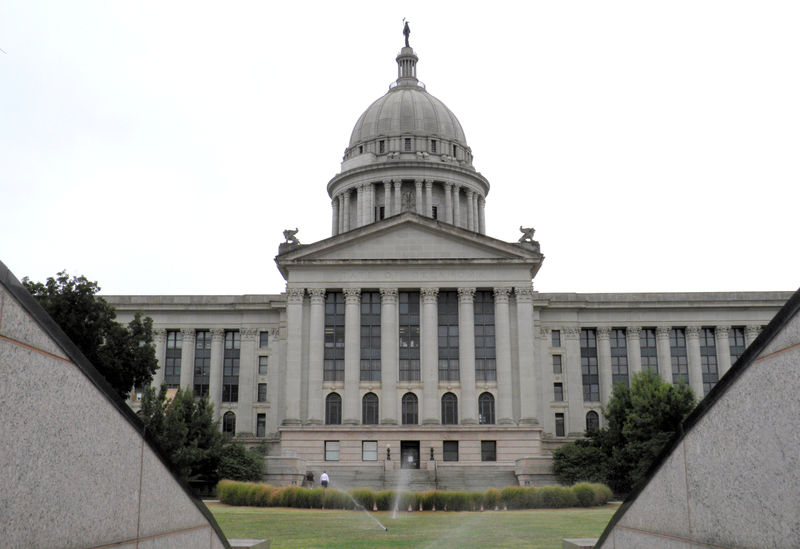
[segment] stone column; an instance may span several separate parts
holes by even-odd
[[[453,222],[453,214],[452,207],[453,209],[452,196],[452,189],[453,185],[449,182],[444,182],[445,198],[445,209],[444,222],[452,224]]]
[[[221,417],[220,408],[222,393],[223,358],[224,352],[223,346],[225,329],[215,328],[211,330],[212,338],[209,379],[209,402],[213,404],[215,418]]]
[[[344,197],[343,208],[344,212],[343,221],[343,232],[347,232],[351,229],[350,210],[350,200],[351,190],[348,190],[343,193]]]
[[[194,356],[195,346],[195,329],[185,328],[181,330],[182,334],[181,366],[180,383],[181,387],[185,390],[193,387]]]
[[[696,326],[688,326],[686,329],[687,349],[688,361],[689,384],[692,389],[697,400],[701,400],[704,396],[702,376],[701,356],[699,342],[700,327]]]
[[[309,355],[307,401],[308,410],[306,423],[318,425],[323,423],[324,415],[322,395],[323,379],[324,345],[325,299],[326,290],[321,288],[308,289],[310,296],[309,329]]]
[[[629,379],[632,379],[634,374],[641,372],[642,368],[641,361],[641,343],[640,341],[641,327],[627,327],[626,331],[627,347],[627,353],[629,369]]]
[[[384,192],[384,218],[387,218],[391,216],[393,211],[391,207],[391,184],[389,180],[383,180]]]
[[[367,198],[365,206],[365,225],[373,223],[375,218],[374,214],[375,194],[375,186],[371,183],[366,183],[366,198]]]
[[[423,384],[422,424],[437,424],[441,423],[438,402],[438,288],[421,288],[422,306],[420,321],[420,334],[421,376]]]
[[[486,233],[485,222],[485,200],[483,196],[478,196],[479,216],[479,231],[482,235]]]
[[[236,427],[236,433],[255,433],[254,417],[251,413],[256,391],[255,384],[257,366],[256,351],[256,340],[258,332],[255,328],[242,328],[240,332],[241,341],[240,356],[238,408]]]
[[[473,191],[467,189],[466,194],[466,199],[467,221],[467,229],[471,231],[475,231],[474,222]]]
[[[346,288],[343,290],[345,297],[345,357],[343,417],[343,424],[356,425],[360,423],[360,402],[359,393],[360,371],[360,296],[361,292],[360,288]]]
[[[498,397],[496,405],[498,424],[514,424],[513,418],[511,356],[509,301],[510,288],[498,287],[494,289],[495,335]]]
[[[514,292],[516,297],[517,327],[517,343],[521,401],[520,406],[520,424],[535,425],[539,423],[538,418],[540,414],[539,403],[540,386],[536,383],[538,364],[535,353],[534,341],[533,290],[529,287],[515,287]]]
[[[365,223],[365,219],[364,208],[366,188],[364,184],[362,184],[357,187],[356,196],[356,202],[357,200],[356,209],[357,212],[356,217],[356,222],[355,227],[357,228],[363,226]]]
[[[422,195],[422,181],[418,179],[415,183],[415,212],[418,214],[423,215],[424,213]]]
[[[402,182],[398,180],[393,182],[394,190],[394,214],[396,215],[402,213]]]
[[[166,329],[157,329],[153,331],[156,357],[158,364],[158,368],[154,374],[150,384],[156,391],[157,394],[161,386],[164,382],[166,357]],[[183,372],[183,360],[181,362]]]
[[[471,287],[458,288],[459,302],[459,318],[458,322],[459,336],[459,358],[461,389],[461,404],[459,412],[462,424],[478,424],[478,410],[475,371],[474,315],[474,300],[475,288]]]
[[[380,404],[382,419],[381,424],[398,424],[397,383],[399,375],[399,364],[398,360],[399,352],[398,313],[397,311],[398,293],[397,288],[381,288],[381,400]]]
[[[453,199],[454,209],[454,224],[459,227],[462,227],[462,223],[460,205],[460,191],[461,187],[458,185],[454,185]]]
[[[432,181],[428,180],[424,180],[425,190],[425,215],[429,217],[433,217],[433,208],[432,185]]]
[[[749,347],[755,340],[761,332],[761,327],[759,326],[749,325],[751,326],[746,326],[745,331],[745,341],[746,347]]]
[[[598,327],[596,331],[597,338],[598,368],[600,391],[600,398],[602,403],[606,404],[613,390],[610,343],[609,339],[610,335],[610,328],[606,327]]]
[[[301,424],[300,413],[302,362],[303,309],[305,290],[301,288],[287,288],[287,345],[285,391],[285,414],[282,424],[287,425],[297,425]]]
[[[672,384],[673,380],[672,375],[671,352],[670,347],[670,327],[662,326],[656,327],[657,353],[659,372],[662,380],[668,383]]]
[[[730,345],[729,340],[730,326],[717,326],[715,330],[715,339],[718,367],[718,377],[721,379],[724,374],[730,369],[731,365]]]
[[[479,221],[478,196],[477,192],[473,192],[472,198],[473,220],[473,230],[477,232],[479,231]]]
[[[581,330],[577,327],[566,327],[561,331],[565,338],[566,348],[566,355],[562,363],[563,378],[566,384],[568,406],[567,415],[565,419],[565,429],[568,434],[582,435],[585,430],[585,417],[583,399],[583,382],[581,366],[580,345],[579,339]]]

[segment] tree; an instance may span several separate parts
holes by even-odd
[[[137,313],[127,327],[117,322],[115,309],[97,294],[101,288],[83,276],[70,278],[66,270],[58,273],[57,278],[49,277],[45,283],[32,282],[26,277],[22,282],[24,286],[85,356],[105,378],[120,397],[127,398],[132,388],[149,384],[158,366],[152,341],[153,337],[152,320]]]
[[[218,421],[213,421],[213,405],[205,398],[195,398],[191,389],[186,390],[178,389],[173,399],[168,400],[166,385],[162,385],[158,393],[151,387],[145,388],[139,415],[147,429],[178,470],[180,476],[188,482],[199,482],[213,485],[223,478],[234,480],[260,480],[263,473],[263,457],[255,451],[246,449],[242,444],[231,440],[230,436],[220,432]]]
[[[647,371],[634,375],[630,387],[626,384],[616,384],[608,403],[602,410],[608,426],[596,431],[586,433],[587,438],[563,446],[553,453],[553,470],[560,482],[571,483],[582,480],[606,482],[617,494],[627,494],[642,480],[666,444],[678,429],[681,423],[694,407],[695,401],[692,391],[686,384],[672,385],[661,380],[657,374]]]

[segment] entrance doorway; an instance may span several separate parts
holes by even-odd
[[[401,441],[401,469],[419,469],[420,465],[420,445],[419,441]]]

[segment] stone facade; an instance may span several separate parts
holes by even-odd
[[[599,413],[614,384],[645,368],[653,368],[669,382],[684,380],[702,397],[790,295],[783,292],[696,294],[547,294],[534,291],[532,282],[545,259],[529,228],[516,243],[487,237],[484,211],[490,183],[472,165],[472,152],[457,118],[417,81],[414,50],[405,46],[398,56],[398,81],[358,119],[343,159],[341,171],[326,186],[332,202],[331,238],[304,245],[288,230],[275,261],[288,286],[281,295],[211,296],[107,296],[124,322],[138,310],[154,318],[161,369],[153,382],[193,388],[211,398],[224,427],[250,443],[267,442],[281,481],[321,470],[375,469],[384,482],[400,464],[422,471],[481,466],[498,474],[485,477],[485,485],[498,485],[510,477],[522,483],[551,482],[543,462],[554,448],[603,418]]]

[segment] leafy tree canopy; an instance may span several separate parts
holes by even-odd
[[[673,385],[662,381],[657,374],[647,371],[634,375],[630,387],[626,384],[616,384],[608,403],[603,410],[607,425],[600,430],[586,433],[587,438],[564,445],[554,452],[553,470],[560,482],[571,483],[583,480],[606,483],[618,494],[624,495],[645,478],[647,472],[657,457],[695,405],[694,395],[686,384]]]
[[[153,345],[152,320],[137,313],[127,327],[117,322],[114,308],[98,294],[100,287],[83,276],[70,278],[66,271],[61,271],[56,278],[51,277],[44,283],[30,281],[26,276],[22,282],[25,287],[86,357],[106,379],[121,398],[127,398],[133,387],[149,384],[158,366]]]

